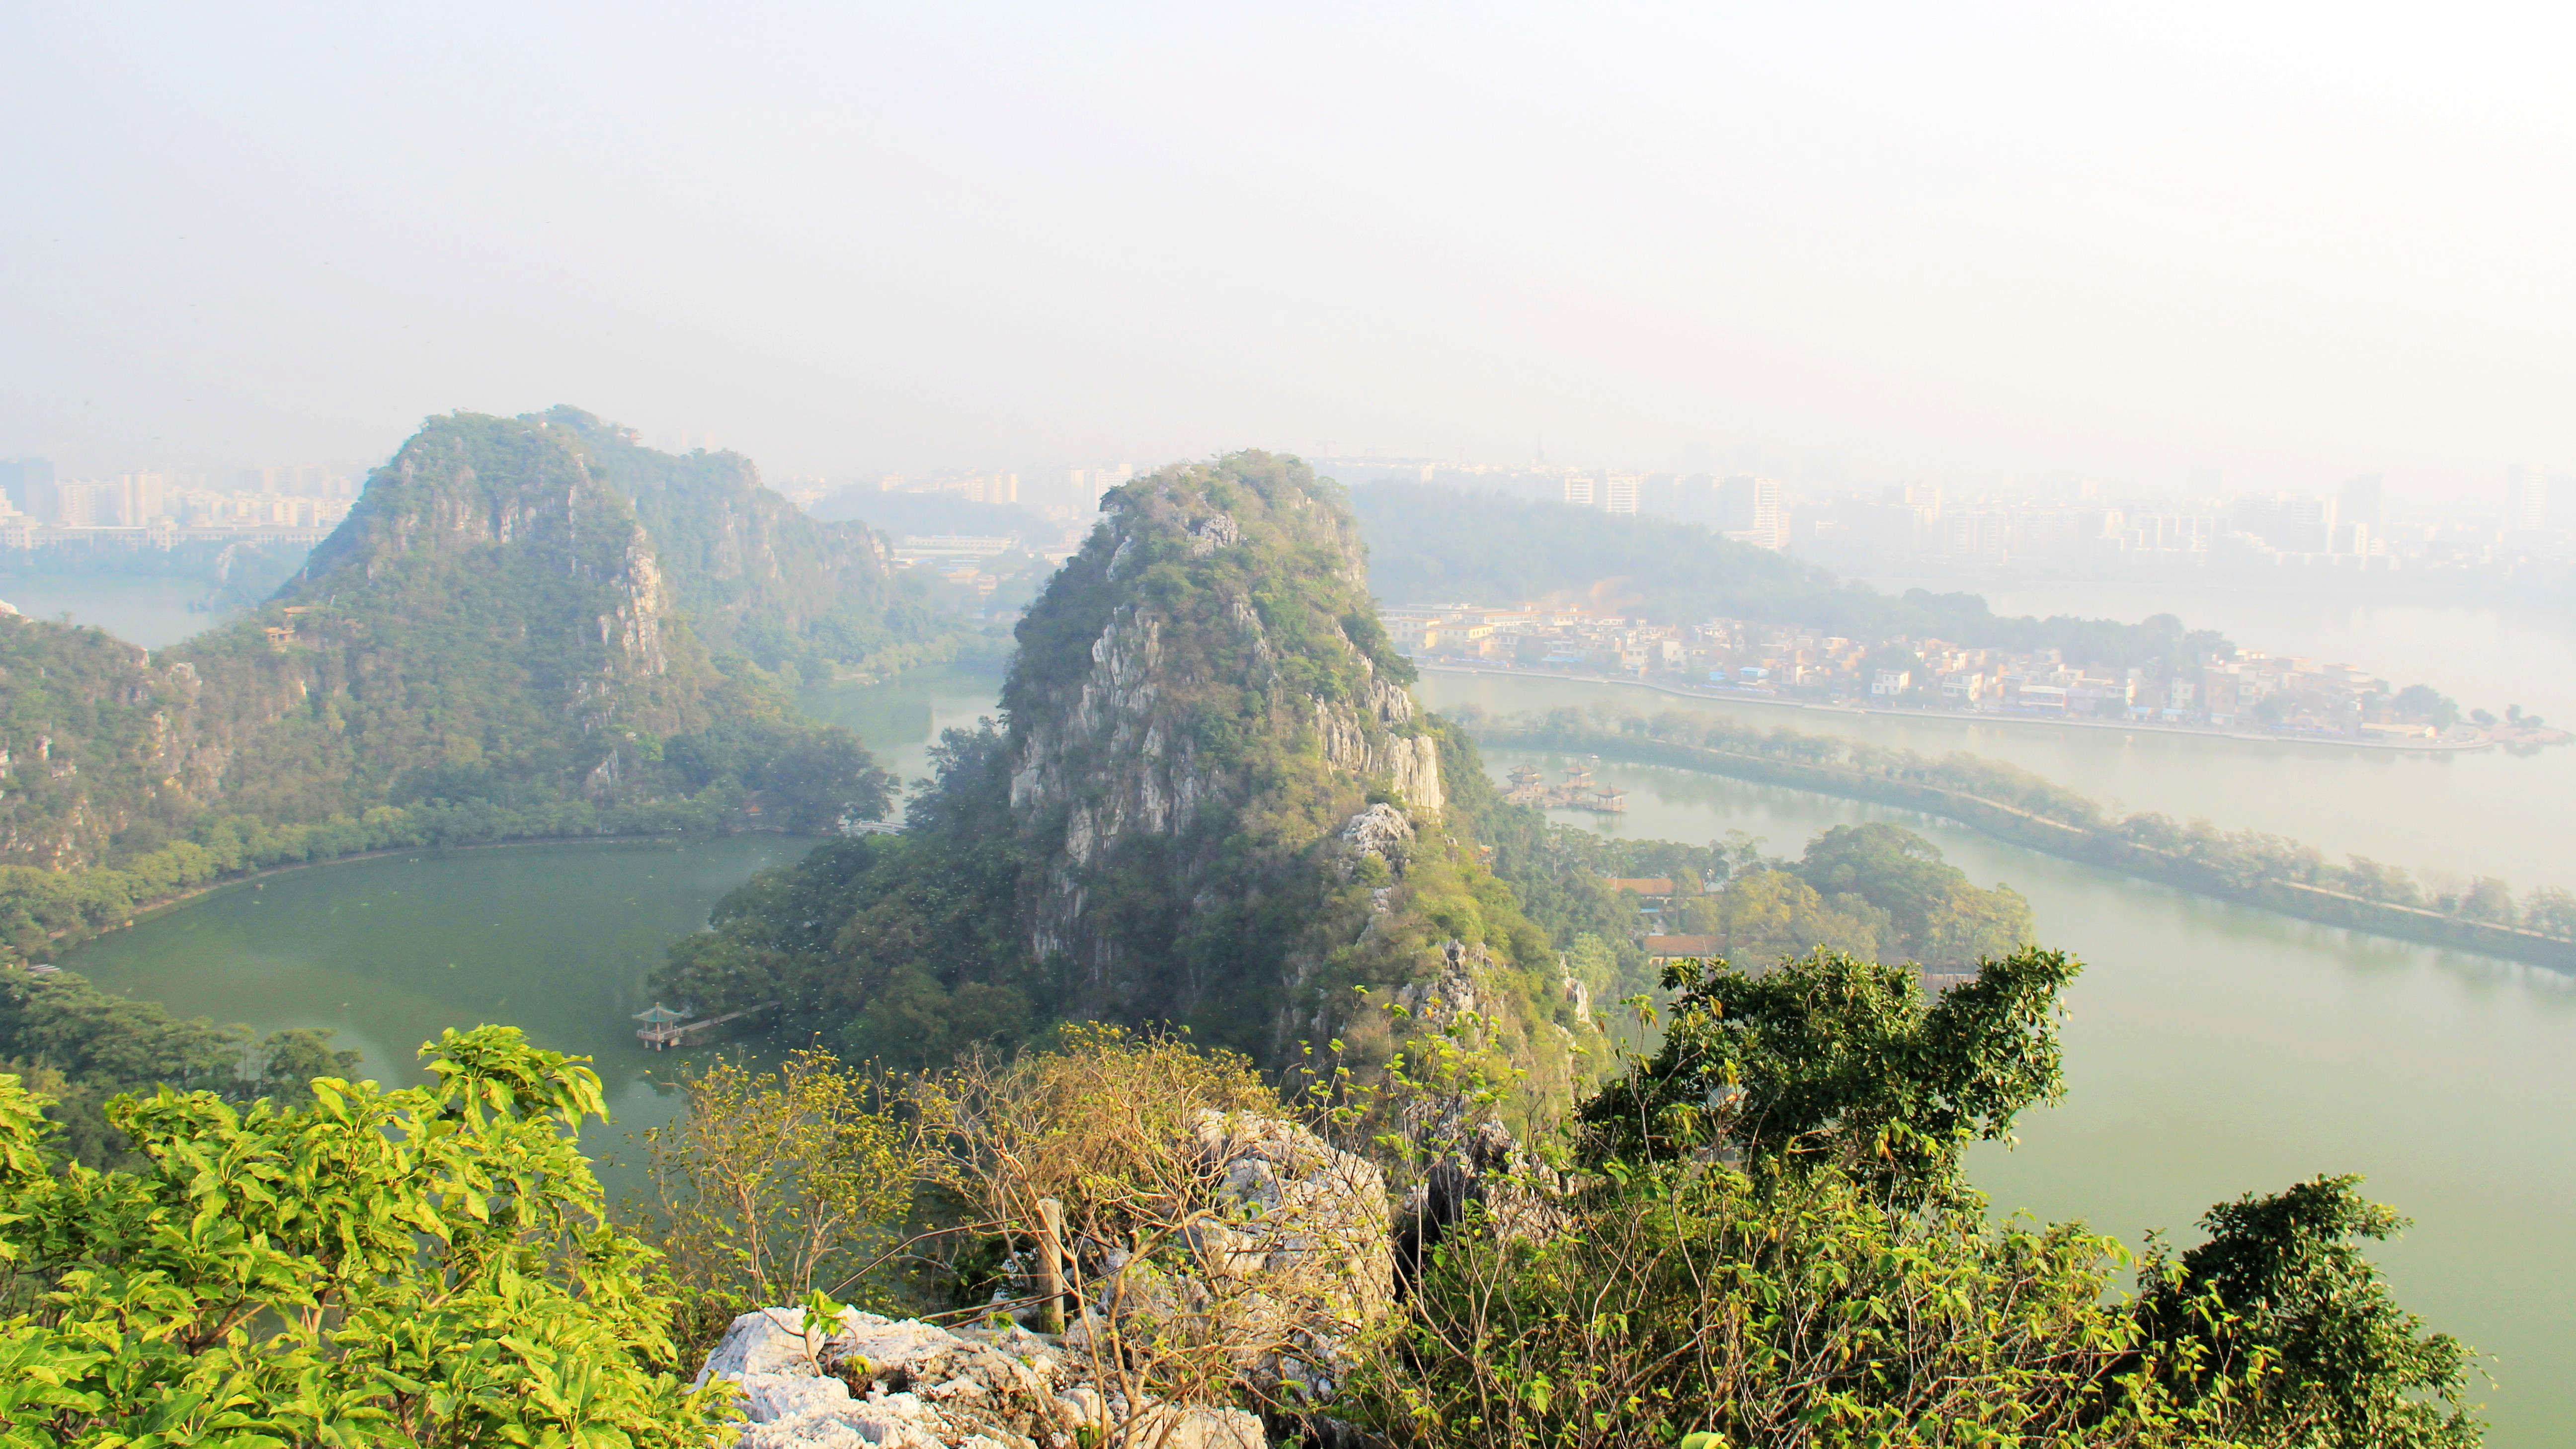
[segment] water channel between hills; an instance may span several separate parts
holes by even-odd
[[[2018,1150],[1980,1149],[1973,1171],[1999,1207],[2078,1217],[2132,1242],[2158,1226],[2189,1242],[2191,1221],[2215,1201],[2323,1172],[2364,1172],[2369,1193],[2415,1216],[2418,1227],[2380,1253],[2408,1304],[2492,1357],[2491,1443],[2513,1449],[2565,1442],[2576,1429],[2576,1337],[2560,1286],[2576,1276],[2567,1205],[2575,1202],[2576,982],[2545,972],[2363,936],[2202,899],[2020,850],[1905,812],[1664,768],[1606,762],[1601,775],[1631,792],[1626,817],[1559,816],[1630,836],[1705,841],[1742,828],[1788,854],[1831,823],[1890,818],[1923,832],[1979,882],[2006,881],[2031,899],[2042,937],[2089,963],[2069,997],[2067,1101],[2024,1120]],[[773,836],[678,846],[540,846],[399,856],[277,876],[95,941],[62,959],[107,987],[259,1028],[329,1026],[367,1054],[369,1072],[409,1081],[409,1048],[444,1025],[514,1020],[543,1045],[596,1055],[618,1122],[594,1150],[619,1149],[624,1133],[669,1117],[668,1076],[695,1053],[654,1057],[630,1036],[646,973],[733,883],[808,846]],[[991,712],[997,675],[963,668],[810,692],[808,709],[853,727],[908,781],[920,777],[935,733]],[[2433,776],[2444,764],[2342,756],[2221,819],[2307,835],[2365,780]],[[2139,789],[2186,791],[2201,770],[2264,775],[2264,746],[2193,742],[2128,764]],[[1420,692],[1435,708],[1546,709],[1579,685],[1430,676]],[[2010,729],[1945,747],[1979,749],[2067,779],[2076,744]],[[2440,860],[2363,830],[2367,852],[2412,865]],[[2576,878],[2526,863],[2505,871],[2515,881]],[[1493,770],[1552,757],[1491,748]],[[1807,712],[1776,711],[1782,723],[1821,728]],[[2551,765],[2481,755],[2498,767]]]

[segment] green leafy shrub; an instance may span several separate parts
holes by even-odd
[[[310,1083],[310,1106],[237,1109],[212,1093],[169,1091],[115,1102],[109,1115],[147,1165],[138,1171],[97,1171],[58,1157],[36,1098],[13,1076],[0,1076],[0,1266],[7,1316],[0,1324],[0,1445],[553,1444],[589,1448],[709,1445],[723,1389],[693,1393],[673,1373],[668,1300],[645,1287],[653,1253],[609,1224],[573,1131],[603,1109],[599,1079],[576,1059],[528,1047],[514,1028],[482,1027],[423,1046],[433,1085],[395,1091],[325,1076]]]

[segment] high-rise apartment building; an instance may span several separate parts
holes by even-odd
[[[1765,548],[1778,549],[1787,543],[1787,520],[1781,497],[1781,486],[1777,480],[1739,474],[1726,480],[1719,493],[1720,528],[1725,537]]]
[[[2548,511],[2548,479],[2536,469],[2517,467],[2508,473],[2506,527],[2517,530],[2536,531],[2546,526]]]
[[[2376,473],[2357,476],[2343,485],[2338,500],[2338,517],[2345,524],[2357,523],[2375,527],[2384,521],[2385,495],[2384,476]]]
[[[1603,506],[1605,513],[1634,515],[1638,512],[1639,476],[1613,473],[1606,476]]]
[[[1589,475],[1568,473],[1563,480],[1563,502],[1571,506],[1586,508],[1595,506],[1595,482]]]
[[[958,484],[942,485],[941,491],[960,491],[968,501],[984,504],[1016,504],[1019,500],[1019,486],[1017,473],[998,472],[988,475],[978,475]]]
[[[122,476],[119,481],[123,495],[122,504],[123,522],[139,525],[160,517],[166,512],[166,501],[169,493],[167,476],[157,472],[142,472]]]
[[[1131,465],[1121,464],[1114,467],[1074,468],[1067,471],[1067,486],[1072,503],[1078,508],[1086,511],[1096,508],[1102,494],[1130,479],[1134,472]]]
[[[116,480],[65,481],[56,486],[57,502],[55,516],[52,521],[67,527],[106,527],[126,524],[131,521],[126,510],[127,499],[124,485]]]
[[[58,506],[55,495],[56,481],[52,464],[45,460],[32,458],[0,463],[0,490],[18,510],[40,521],[50,521]]]
[[[2270,497],[2239,499],[2232,512],[2231,522],[2235,531],[2253,535],[2281,553],[2325,553],[2331,551],[2337,517],[2337,501],[2277,494]]]
[[[2206,514],[2150,513],[2128,515],[2124,521],[2125,546],[2129,551],[2157,554],[2207,555],[2215,546],[2220,532],[2220,517]]]

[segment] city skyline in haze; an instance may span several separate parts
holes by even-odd
[[[581,406],[656,435],[708,433],[782,475],[1107,456],[1156,461],[1246,445],[1510,462],[1530,454],[1640,469],[1749,446],[1861,481],[2008,483],[2075,475],[2121,486],[2322,489],[2377,471],[2397,490],[2503,489],[2505,466],[2576,460],[2576,300],[2562,246],[2576,197],[2576,114],[2548,72],[2561,17],[2235,8],[1714,11],[1210,12],[1181,6],[710,16],[642,7],[373,16],[263,7],[217,15],[104,6],[17,16],[0,234],[15,262],[0,279],[0,456],[53,456],[70,469],[207,466],[251,458],[382,458],[429,413]]]

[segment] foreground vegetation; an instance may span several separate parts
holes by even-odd
[[[0,1074],[0,1369],[0,1445],[47,1445],[710,1445],[719,1396],[691,1392],[674,1372],[669,1297],[654,1287],[652,1251],[608,1222],[594,1178],[571,1135],[582,1119],[603,1115],[598,1077],[571,1060],[526,1046],[510,1028],[447,1033],[421,1053],[434,1084],[392,1092],[326,1075],[311,1081],[307,1106],[238,1108],[210,1091],[119,1098],[109,1115],[142,1165],[103,1172],[59,1158],[37,1096]]]
[[[1717,962],[1676,966],[1667,981],[1678,993],[1663,1046],[1585,1106],[1575,1130],[1567,1219],[1556,1232],[1515,1232],[1500,1218],[1444,1247],[1397,1339],[1403,1350],[1370,1383],[1378,1421],[1424,1445],[1463,1442],[1471,1425],[1490,1443],[1610,1445],[1706,1431],[1716,1444],[2446,1445],[2476,1443],[2480,1432],[2463,1405],[2465,1350],[2398,1308],[2354,1245],[2398,1225],[2335,1177],[2213,1209],[2208,1242],[2178,1257],[2152,1248],[2133,1296],[2114,1289],[2128,1254],[2078,1225],[1993,1224],[1959,1173],[1963,1146],[2007,1135],[2018,1112],[2059,1092],[2055,997],[2077,967],[2058,953],[2023,951],[1927,1004],[1906,972],[1822,952],[1752,977]]]
[[[293,1028],[254,1039],[249,1027],[173,1017],[161,1005],[105,993],[71,971],[41,974],[0,965],[0,1070],[17,1075],[29,1090],[51,1100],[45,1111],[64,1151],[90,1167],[133,1166],[138,1160],[111,1119],[110,1104],[118,1096],[168,1085],[184,1091],[203,1091],[239,1107],[265,1098],[282,1105],[303,1101],[307,1081],[316,1076],[345,1074],[357,1068],[358,1053],[332,1048],[328,1032]]]
[[[1063,1313],[1126,1402],[1236,1403],[1311,1437],[1325,1415],[1397,1445],[2467,1446],[2481,1433],[2466,1403],[2468,1351],[2399,1307],[2360,1249],[2403,1224],[2335,1176],[2214,1207],[2188,1252],[2150,1244],[2127,1291],[2128,1251],[2074,1224],[1995,1223],[1960,1174],[1961,1152],[2059,1093],[2058,994],[2079,968],[2060,954],[2024,948],[1936,998],[1907,970],[1822,951],[1749,975],[1716,960],[1673,967],[1666,1031],[1566,1122],[1497,1157],[1488,1144],[1507,1086],[1482,1073],[1472,1016],[1421,1037],[1371,1086],[1321,1052],[1284,1079],[1180,1038],[1084,1027],[1016,1053],[900,1078],[804,1053],[765,1073],[717,1063],[689,1081],[689,1116],[650,1143],[657,1198],[613,1222],[571,1135],[600,1105],[595,1076],[496,1027],[450,1034],[422,1049],[434,1084],[397,1093],[322,1075],[293,1107],[164,1089],[108,1109],[137,1166],[104,1172],[64,1160],[36,1095],[0,1080],[0,1444],[712,1444],[721,1402],[681,1380],[733,1313],[786,1302],[973,1318],[1052,1305],[1032,1288],[1032,1243],[1072,1243]],[[1310,1131],[1371,1161],[1335,1194],[1290,1193],[1247,1215],[1230,1169],[1203,1154],[1210,1121]],[[1348,1247],[1372,1220],[1391,1282],[1227,1266],[1248,1232]],[[1281,1375],[1282,1354],[1330,1372]]]

